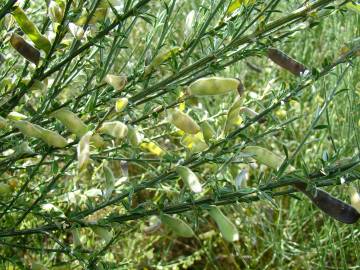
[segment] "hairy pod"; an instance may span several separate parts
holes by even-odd
[[[81,171],[86,168],[90,160],[90,141],[92,136],[92,132],[90,131],[89,131],[82,136],[77,146],[77,150],[78,166],[79,171]]]
[[[108,229],[101,227],[92,227],[93,232],[98,235],[101,239],[105,241],[105,243],[109,243],[112,239],[113,238],[113,234],[111,230],[112,229]]]
[[[8,123],[6,119],[0,116],[0,129],[3,129],[7,127],[8,125]]]
[[[25,41],[22,37],[15,33],[13,33],[10,39],[10,42],[13,48],[26,59],[36,65],[38,65],[40,58],[40,52],[35,48]]]
[[[195,134],[199,132],[201,130],[199,126],[191,117],[184,113],[176,109],[171,109],[173,110],[169,110],[168,118],[169,122],[176,126],[178,128],[189,134]]]
[[[7,117],[10,120],[16,121],[21,120],[23,120],[27,118],[27,116],[23,114],[19,113],[15,111],[13,111],[9,113]]]
[[[0,182],[0,197],[5,197],[9,196],[12,192],[12,190],[11,186],[5,183]]]
[[[215,132],[211,125],[210,125],[208,121],[204,121],[200,123],[201,130],[202,132],[206,143],[209,143],[210,140],[214,138],[215,138],[216,133]]]
[[[298,62],[281,51],[275,48],[269,48],[267,52],[268,57],[275,63],[278,65],[294,74],[294,75],[299,76],[304,73],[307,69],[304,65]]]
[[[120,91],[124,88],[127,83],[127,77],[123,75],[119,76],[110,74],[107,74],[104,79],[104,81],[110,85],[115,89],[119,91]]]
[[[129,126],[128,127],[128,136],[129,142],[133,147],[137,147],[142,142],[143,138],[143,134],[139,133],[135,127]]]
[[[57,133],[53,131],[42,128],[42,127],[24,120],[19,120],[21,121],[14,121],[12,125],[19,129],[21,133],[23,133],[25,136],[37,138],[42,140],[49,145],[52,146],[60,148],[66,147],[67,143],[66,139]]]
[[[360,195],[358,191],[357,191],[355,187],[351,187],[351,195],[350,193],[351,197],[351,203],[352,207],[353,207],[358,211],[356,212],[360,213]]]
[[[283,158],[268,150],[264,148],[256,146],[246,146],[243,150],[244,153],[253,154],[252,158],[259,162],[261,164],[263,164],[273,169],[278,169],[281,165],[284,159]],[[293,171],[294,169],[293,167],[289,166],[287,170],[288,171]]]
[[[100,133],[103,133],[111,136],[116,138],[117,139],[122,139],[126,137],[128,132],[128,127],[123,123],[119,121],[114,121],[110,122],[104,122],[99,130]]]
[[[214,206],[210,206],[209,211],[209,213],[211,217],[216,223],[224,239],[229,242],[233,242],[239,240],[239,235],[238,231],[236,227],[221,211],[218,207]]]
[[[234,126],[235,127],[239,127],[242,122],[243,121],[239,114],[240,112],[242,102],[240,98],[237,98],[231,106],[227,114],[226,122],[225,123],[225,134],[228,134]]]
[[[199,193],[202,191],[202,187],[200,182],[198,178],[194,172],[188,168],[184,166],[177,166],[176,171],[180,176],[182,179],[190,189],[191,191],[195,193]]]
[[[194,236],[194,233],[191,227],[181,219],[175,218],[167,214],[161,214],[160,217],[161,221],[166,227],[172,231],[177,235],[181,237],[183,237],[190,238]]]
[[[200,96],[205,96],[220,95],[225,94],[230,92],[239,91],[241,92],[242,88],[242,83],[238,79],[218,77],[208,77],[206,78],[202,78],[195,81],[189,85],[188,89],[189,95]]]
[[[72,112],[66,109],[59,109],[51,114],[51,116],[55,117],[57,119],[71,132],[75,134],[79,138],[85,134],[87,132],[88,128],[83,121]]]
[[[157,69],[160,65],[176,55],[181,51],[181,47],[174,47],[169,50],[157,55],[148,66],[145,67],[144,74],[145,77],[151,73],[153,71]]]
[[[37,49],[43,50],[47,53],[49,52],[51,48],[51,44],[49,40],[44,36],[43,36],[34,23],[30,21],[24,12],[21,7],[17,6],[12,12],[12,14],[15,19],[17,23],[25,34],[26,34],[35,45]]]
[[[358,221],[360,215],[355,208],[351,206],[340,200],[333,197],[328,193],[322,190],[317,188],[312,192],[307,189],[307,184],[302,182],[303,183],[297,183],[293,184],[296,188],[306,195],[313,203],[317,207],[321,210],[328,215],[341,222],[348,224],[352,224]]]

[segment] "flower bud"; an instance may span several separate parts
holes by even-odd
[[[49,16],[53,22],[60,23],[62,21],[64,14],[64,13],[62,9],[56,1],[50,1],[48,9]]]
[[[127,83],[127,77],[123,75],[119,76],[114,75],[110,74],[107,74],[105,77],[104,81],[110,85],[115,89],[119,91],[120,91],[124,88]]]
[[[119,98],[116,102],[115,107],[115,111],[119,113],[120,112],[121,112],[125,109],[128,104],[128,99],[126,98]]]

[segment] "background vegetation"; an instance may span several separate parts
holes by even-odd
[[[0,108],[0,180],[2,184],[0,191],[0,260],[2,269],[306,269],[357,269],[360,264],[359,224],[347,225],[334,220],[316,208],[308,198],[293,188],[291,182],[302,180],[326,190],[337,198],[350,202],[350,185],[359,186],[360,82],[360,68],[356,53],[359,48],[356,38],[360,36],[359,5],[345,1],[318,0],[314,1],[206,1],[147,0],[101,1],[66,0],[47,1],[20,1],[8,0],[0,3]],[[135,130],[142,141],[132,141],[134,135],[118,140],[106,134],[100,137],[108,144],[103,148],[91,146],[91,161],[81,172],[78,167],[77,147],[80,139],[51,114],[62,107],[74,112],[96,135],[104,122],[119,120]],[[241,114],[240,122],[227,135],[224,130],[229,109],[239,94],[235,91],[225,95],[209,97],[190,97],[186,89],[196,79],[208,76],[217,76],[241,79],[244,89],[241,99],[242,105],[261,113],[254,117]],[[26,60],[10,43],[12,33],[18,33],[30,44],[34,44],[13,16],[16,5],[20,6],[28,17],[51,43],[51,49],[38,48],[42,56],[37,65]],[[193,137],[187,145],[183,139],[186,135],[167,120],[171,108],[178,108],[199,123],[208,122],[215,132],[205,148],[195,151],[199,144]],[[66,147],[56,148],[37,138],[26,136],[14,126],[21,118],[62,135],[67,141]],[[266,52],[269,47],[279,48],[308,67],[309,73],[298,77],[270,61]],[[225,242],[207,211],[207,205],[216,205],[237,226],[239,241]],[[258,163],[242,152],[245,145],[258,145],[287,158],[282,167],[276,170]],[[162,213],[172,214],[187,223],[196,234],[190,238],[179,237],[156,218]],[[204,190],[197,194],[192,193],[175,172],[177,165],[185,165],[197,174]],[[105,81],[107,74],[127,76],[126,86],[120,91]],[[122,112],[114,112],[117,98],[128,98],[128,104]],[[163,63],[156,64],[155,57],[178,46]],[[244,170],[248,171],[248,180],[239,187],[236,181]],[[285,169],[290,165],[297,170],[289,174]],[[106,168],[110,168],[114,178],[106,174]]]

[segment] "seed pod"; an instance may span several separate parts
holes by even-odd
[[[226,135],[230,132],[233,127],[239,127],[241,124],[243,120],[239,114],[241,109],[240,105],[241,107],[242,102],[240,98],[237,98],[231,106],[228,112],[225,125],[225,133]]]
[[[0,197],[6,197],[10,195],[11,195],[12,191],[12,190],[11,186],[5,183],[0,182]]]
[[[23,120],[27,118],[28,117],[20,113],[13,111],[14,112],[10,112],[7,117],[10,120],[16,121],[21,120]]]
[[[314,193],[307,189],[307,184],[302,182],[303,183],[297,183],[293,184],[296,188],[306,195],[313,203],[317,207],[325,213],[337,220],[344,223],[348,224],[352,224],[358,221],[360,215],[355,208],[349,205],[344,202],[333,197],[328,193],[320,189],[316,188]]]
[[[36,262],[33,262],[31,266],[31,270],[47,270],[48,268],[41,264]]]
[[[91,138],[90,142],[97,148],[102,148],[106,146],[106,142],[103,139],[99,134],[94,134]]]
[[[127,77],[123,75],[119,76],[108,74],[107,74],[104,79],[104,81],[110,85],[115,89],[119,91],[120,91],[124,88],[127,83]]]
[[[82,243],[81,242],[80,236],[79,229],[75,228],[76,229],[72,229],[71,231],[73,238],[73,243],[75,247],[81,247]]]
[[[201,130],[202,132],[206,143],[209,143],[210,140],[214,138],[216,134],[215,133],[214,129],[212,127],[208,122],[209,121],[202,121],[204,122],[200,123]]]
[[[174,47],[167,51],[156,56],[153,60],[150,65],[146,66],[144,72],[144,76],[146,76],[153,71],[159,67],[160,65],[176,55],[180,52],[181,52],[181,48],[179,47]]]
[[[0,68],[1,66],[6,60],[6,59],[3,54],[0,53]]]
[[[133,147],[137,147],[142,141],[144,136],[140,133],[139,133],[135,127],[129,126],[128,127],[128,136],[129,142]]]
[[[4,118],[0,116],[0,129],[5,129],[8,125],[7,120]]]
[[[105,241],[106,244],[110,242],[112,239],[113,238],[113,234],[111,230],[103,228],[104,227],[94,227],[92,228],[91,228],[95,234],[96,234]]]
[[[25,41],[22,37],[15,33],[13,33],[10,39],[10,42],[13,48],[17,50],[17,52],[21,54],[24,58],[33,63],[36,65],[38,65],[40,58],[40,52],[32,46]]]
[[[96,24],[96,23],[105,19],[106,18],[109,6],[108,0],[100,0],[100,2],[88,24],[93,25],[91,24]],[[84,8],[82,14],[80,17],[76,22],[76,24],[81,26],[85,25],[86,22],[89,15],[89,14]]]
[[[171,230],[177,235],[181,237],[185,237],[190,238],[194,236],[194,233],[191,227],[186,223],[180,219],[176,218],[173,217],[167,214],[161,214],[160,217],[161,220],[164,225]]]
[[[53,22],[59,23],[61,22],[64,15],[64,13],[62,9],[59,4],[55,1],[50,1],[48,8],[48,12],[49,16]]]
[[[216,222],[219,229],[224,239],[229,242],[233,242],[239,240],[239,234],[237,229],[235,225],[215,206],[210,206],[209,211],[209,213],[212,218]]]
[[[195,82],[191,83],[188,89],[189,94],[197,96],[203,96],[220,95],[239,90],[242,86],[242,85],[239,80],[231,78],[215,77],[210,77],[206,78],[202,78],[195,81]]]
[[[43,50],[47,53],[49,52],[51,48],[51,44],[49,40],[44,36],[42,35],[34,23],[29,20],[24,12],[21,8],[21,7],[17,6],[12,12],[12,14],[18,24],[22,30],[30,39],[35,45],[37,49]]]
[[[83,121],[79,118],[72,112],[66,109],[62,108],[52,113],[51,116],[56,118],[57,119],[71,132],[75,134],[79,138],[81,137],[87,132],[88,128]]]
[[[71,33],[76,39],[81,40],[83,38],[84,34],[85,33],[83,28],[73,23],[69,23],[68,26]]]
[[[246,115],[250,118],[253,118],[257,116],[258,114],[258,113],[251,109],[247,107],[241,107],[240,109],[240,113],[244,113]]]
[[[66,147],[67,143],[66,139],[57,133],[53,131],[45,129],[37,125],[24,120],[19,120],[21,121],[17,121],[13,122],[13,126],[14,126],[20,130],[20,132],[29,137],[32,137],[37,138],[42,140],[49,145],[52,146],[60,148]]]
[[[180,129],[187,133],[191,134],[195,134],[199,132],[201,130],[199,126],[191,117],[184,113],[178,110],[174,109],[170,110],[169,109],[168,117],[168,121]]]
[[[78,168],[80,172],[87,167],[88,164],[90,160],[90,141],[92,136],[92,132],[90,131],[81,137],[81,138],[78,144],[77,148]]]
[[[122,139],[126,137],[128,132],[128,129],[126,125],[119,121],[113,121],[111,122],[104,122],[99,130],[100,134],[101,133],[107,134],[118,139]]]
[[[145,141],[140,144],[140,146],[141,148],[147,151],[156,156],[163,156],[165,153],[165,151],[156,144],[153,142],[149,141]]]
[[[360,196],[358,192],[355,187],[351,187],[351,203],[352,207],[356,209],[359,214],[360,212]]]
[[[207,149],[208,147],[204,140],[203,134],[199,132],[200,133],[194,134],[196,135],[190,134],[188,134],[184,135],[180,142],[183,146],[187,147],[190,151],[190,153],[198,153],[203,151]]]
[[[185,38],[189,37],[190,35],[194,30],[195,18],[196,14],[195,10],[191,10],[188,14],[185,21],[185,30],[184,32]]]
[[[255,155],[251,157],[261,164],[263,164],[273,169],[278,169],[281,165],[284,159],[283,158],[264,148],[256,146],[246,146],[243,150],[244,153],[254,154]],[[288,171],[292,171],[295,169],[291,166],[289,166],[287,170]]]
[[[275,63],[278,65],[294,74],[294,75],[299,76],[304,73],[307,69],[304,65],[298,62],[281,51],[275,48],[269,48],[267,52],[268,57]]]
[[[184,182],[185,182],[192,192],[196,193],[200,193],[202,191],[202,187],[200,182],[198,178],[194,172],[188,168],[183,166],[177,166],[176,171],[180,176]]]
[[[114,190],[115,182],[115,178],[113,173],[111,169],[105,164],[103,166],[103,170],[105,178],[106,182],[105,180],[106,189],[104,193],[104,197],[106,201],[107,200],[109,199],[111,195]]]
[[[45,129],[40,127],[41,131],[41,139],[46,143],[51,146],[57,147],[58,148],[62,148],[66,146],[67,144],[67,143],[66,139],[57,133],[53,131]]]
[[[128,104],[128,99],[126,98],[119,98],[116,102],[115,107],[115,111],[119,113],[120,112],[121,112],[125,109]]]

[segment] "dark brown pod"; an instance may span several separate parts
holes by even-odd
[[[269,48],[267,52],[267,55],[273,62],[297,76],[299,76],[307,70],[305,66],[294,59],[290,57],[283,52],[275,48]]]
[[[237,88],[238,93],[240,97],[244,94],[245,88],[241,80],[240,79],[236,79],[239,81],[239,84]]]
[[[341,222],[348,224],[352,224],[357,222],[360,217],[360,214],[350,205],[340,200],[333,197],[328,193],[320,189],[316,188],[316,192],[314,194],[310,191],[306,189],[307,185],[306,183],[295,183],[294,186],[308,197],[313,203],[316,206],[321,210],[328,215]]]
[[[22,37],[15,33],[13,33],[10,39],[10,42],[13,47],[25,58],[36,65],[38,65],[40,57],[40,52],[35,48],[25,41]]]

